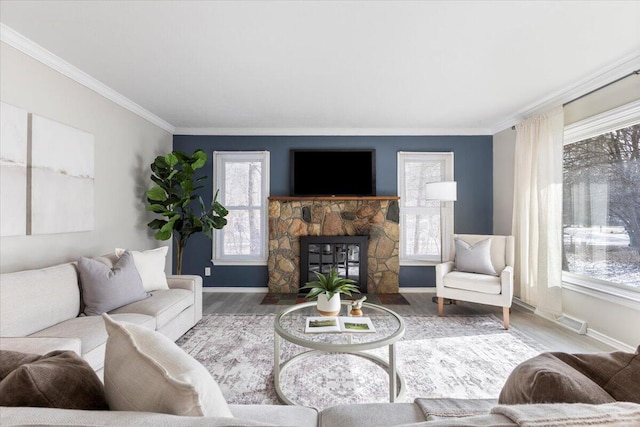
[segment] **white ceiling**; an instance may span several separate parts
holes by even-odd
[[[12,29],[169,124],[178,133],[244,133],[248,134],[307,133],[406,133],[490,134],[504,129],[535,110],[580,94],[605,79],[612,79],[634,67],[640,68],[640,1],[249,1],[0,1],[0,15],[5,37]]]

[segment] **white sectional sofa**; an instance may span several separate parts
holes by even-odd
[[[417,399],[413,402],[341,405],[318,411],[312,408],[280,405],[228,405],[231,416],[177,416],[164,413],[122,410],[82,410],[19,406],[0,406],[0,426],[38,425],[43,426],[71,425],[76,426],[237,426],[370,427],[400,426],[411,427],[451,426],[507,426],[524,425],[528,422],[545,422],[549,425],[570,425],[574,423],[607,422],[611,425],[640,425],[640,399],[630,399],[637,403],[618,402],[612,397],[603,404],[549,404],[497,405],[497,400],[435,399]],[[45,354],[55,350],[72,350],[82,357],[102,379],[108,335],[103,318],[99,316],[79,316],[83,312],[80,277],[76,263],[67,263],[46,268],[0,275],[0,350],[26,353]],[[202,279],[198,276],[169,276],[168,280],[169,290],[152,291],[152,296],[110,311],[112,320],[134,323],[158,332],[174,341],[202,318]],[[628,381],[618,388],[627,392],[640,366],[640,347],[635,354],[617,355],[630,374],[621,371],[619,376]],[[115,257],[99,257],[106,265],[113,265]],[[524,375],[523,385],[516,382],[515,388],[529,389]],[[581,375],[566,368],[568,378]],[[608,368],[609,375],[620,368]],[[3,378],[0,374],[0,398]],[[608,355],[604,355],[606,360],[615,360]],[[566,401],[559,397],[556,402]]]
[[[40,354],[55,350],[72,350],[82,356],[102,378],[107,333],[101,316],[84,316],[79,271],[76,263],[66,263],[41,269],[2,274],[0,278],[0,349]],[[193,275],[167,276],[168,290],[152,291],[150,297],[124,306],[111,311],[113,318],[141,325],[157,331],[175,341],[202,318],[202,277]],[[112,267],[117,260],[114,254],[95,258]]]

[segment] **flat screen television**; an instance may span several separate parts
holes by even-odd
[[[290,196],[376,196],[376,186],[375,149],[290,149]]]

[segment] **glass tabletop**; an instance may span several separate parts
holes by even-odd
[[[392,344],[404,335],[405,325],[404,320],[396,313],[384,307],[368,303],[363,303],[362,309],[364,317],[370,318],[376,332],[357,332],[305,333],[306,317],[319,317],[315,301],[295,305],[285,309],[276,316],[274,323],[275,332],[286,340],[305,347],[327,351],[358,351],[376,348]],[[340,316],[348,316],[352,301],[342,301]]]

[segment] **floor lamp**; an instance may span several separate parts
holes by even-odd
[[[444,202],[452,202],[457,200],[457,183],[454,181],[441,181],[439,182],[434,182],[426,183],[424,193],[426,200],[436,200],[440,202],[440,226],[441,248],[440,252],[441,254],[441,262],[444,261],[445,230],[443,217],[443,210]]]
[[[440,226],[441,248],[440,253],[441,263],[444,259],[445,235],[443,215],[443,209],[444,203],[450,201],[452,202],[457,200],[457,183],[454,181],[441,181],[439,182],[430,182],[425,185],[425,196],[426,200],[436,200],[440,202]],[[448,305],[454,303],[453,300],[446,298],[445,301]],[[432,302],[438,303],[438,299],[436,295],[432,298]]]

